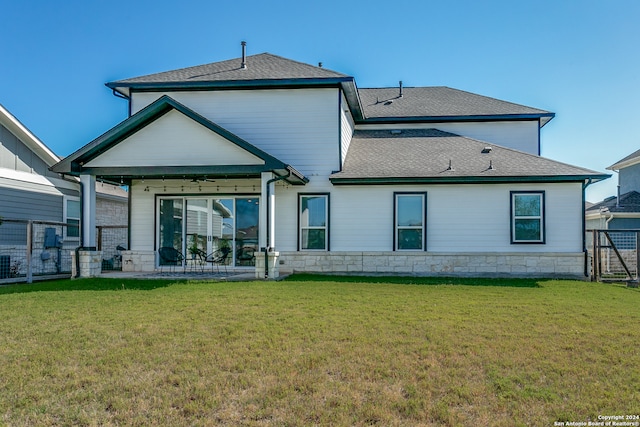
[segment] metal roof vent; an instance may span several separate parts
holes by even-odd
[[[490,153],[492,152],[492,148],[491,146],[487,146],[482,149],[482,153]]]
[[[392,130],[389,132],[394,135],[397,135],[402,133],[402,130],[396,129]]]
[[[246,61],[246,41],[241,41],[242,51],[242,56],[241,69],[245,69],[247,68]]]
[[[399,81],[399,98],[402,98],[403,96],[403,82],[401,81]]]

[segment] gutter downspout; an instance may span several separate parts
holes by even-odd
[[[584,276],[589,277],[588,252],[586,245],[586,219],[585,214],[586,192],[586,188],[594,182],[591,177],[587,181],[583,182],[582,187],[582,240],[583,244],[584,264]]]
[[[267,198],[265,206],[266,206],[266,231],[265,254],[265,279],[268,279],[268,254],[273,248],[270,247],[270,185],[275,182],[287,179],[291,176],[291,172],[289,169],[287,175],[280,176],[271,179],[267,181],[266,186],[266,198]]]

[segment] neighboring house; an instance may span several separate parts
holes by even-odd
[[[618,194],[607,198],[600,202],[585,208],[586,221],[588,229],[640,229],[640,149],[615,163],[606,169],[618,172]]]
[[[5,219],[49,221],[69,224],[57,231],[66,249],[74,248],[80,245],[79,229],[80,219],[80,185],[77,177],[50,171],[50,167],[62,160],[6,109],[0,104],[0,217]],[[97,190],[98,214],[101,219],[97,224],[110,224],[127,225],[128,208],[128,199],[127,192],[116,186],[100,183]],[[0,255],[6,253],[14,260],[24,261],[26,246],[26,227],[5,220],[0,247]],[[37,249],[42,250],[44,234],[33,237],[39,240]],[[44,233],[45,223],[40,231]],[[8,232],[12,226],[15,232]]]
[[[130,187],[130,250],[125,253],[125,270],[151,271],[159,267],[158,249],[171,246],[188,257],[188,248],[194,244],[208,253],[227,245],[231,248],[229,263],[237,269],[255,268],[257,277],[276,277],[280,271],[365,272],[448,275],[583,276],[586,270],[583,206],[585,186],[610,176],[540,157],[540,130],[555,114],[446,87],[357,88],[354,77],[266,53],[245,57],[241,58],[108,83],[108,87],[129,102],[130,117],[52,167],[55,172],[78,176],[85,184],[102,179],[127,183]],[[87,206],[95,205],[94,196],[89,190],[82,195]]]

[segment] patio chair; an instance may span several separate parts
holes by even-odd
[[[170,266],[171,271],[175,271],[175,266],[183,266],[183,274],[184,272],[184,268],[183,263],[184,259],[184,255],[174,248],[172,247],[162,247],[158,249],[159,257],[159,264],[162,273],[164,266]]]
[[[213,270],[213,265],[216,265],[218,273],[220,272],[219,267],[221,265],[223,265],[225,269],[225,273],[227,273],[227,260],[229,255],[231,251],[229,247],[224,247],[218,250],[217,250],[210,254],[205,257],[205,261],[212,264],[212,272]]]
[[[207,255],[206,252],[200,249],[195,249],[193,250],[192,250],[191,271],[193,271],[193,269],[198,269],[202,272],[204,271],[204,267],[206,262]]]

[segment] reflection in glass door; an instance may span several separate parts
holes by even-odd
[[[228,253],[226,264],[231,264],[233,257],[233,240],[234,218],[234,200],[229,197],[224,199],[212,199],[212,206],[211,225],[210,252]]]
[[[208,221],[208,200],[204,199],[186,199],[186,233],[185,240],[187,248],[186,252],[187,258],[195,258],[198,251],[207,252]]]
[[[172,247],[190,259],[199,250],[209,254],[218,251],[228,251],[228,265],[239,266],[255,266],[255,255],[258,251],[259,221],[259,197],[215,198],[207,197],[177,198],[173,197],[159,199],[159,247],[167,246]]]
[[[182,253],[182,236],[183,204],[183,200],[181,199],[164,199],[160,200],[159,242],[159,247],[168,247],[173,248]]]
[[[259,225],[259,200],[256,196],[252,198],[235,198],[236,206],[235,243],[235,266],[255,266],[255,255],[258,251]]]

